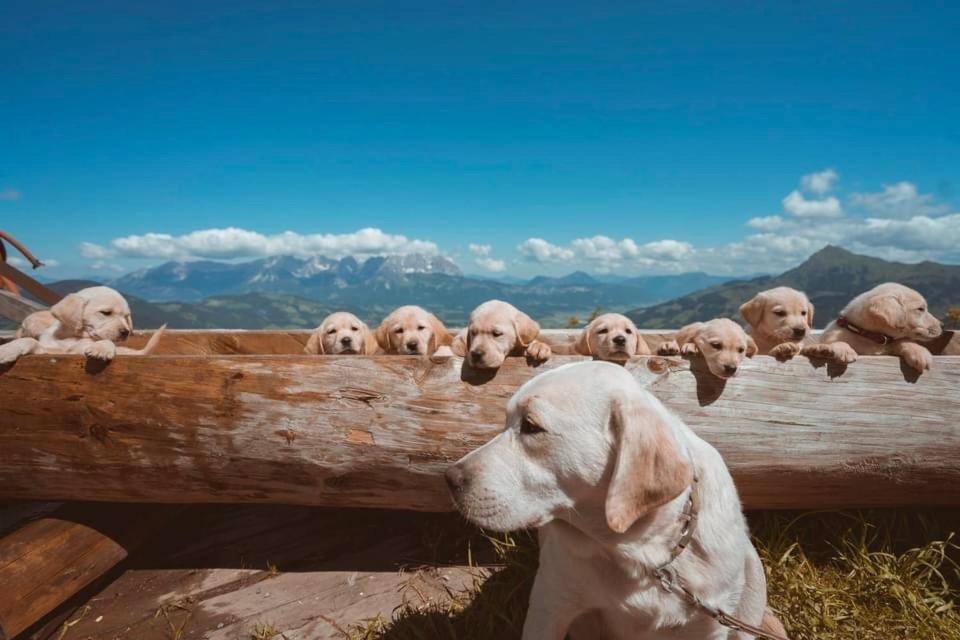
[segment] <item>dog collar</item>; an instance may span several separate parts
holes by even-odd
[[[837,325],[844,328],[853,333],[866,338],[881,345],[886,345],[894,341],[895,338],[879,332],[870,331],[852,323],[849,319],[840,314],[836,321]]]

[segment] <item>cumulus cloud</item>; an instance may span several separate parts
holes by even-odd
[[[572,260],[574,256],[573,250],[563,248],[552,244],[541,238],[529,238],[517,246],[517,251],[525,258],[529,261],[541,263],[564,262]]]
[[[663,263],[679,262],[692,255],[695,249],[689,243],[668,239],[639,244],[629,237],[618,240],[602,235],[598,235],[588,238],[579,238],[574,240],[566,247],[554,245],[540,238],[531,238],[523,242],[517,249],[529,260],[542,263],[579,261],[588,263],[594,268],[604,271],[616,266],[628,264],[644,266],[651,266]]]
[[[90,264],[90,268],[96,271],[108,271],[120,273],[126,270],[123,267],[117,264],[104,261],[96,261]]]
[[[861,207],[875,216],[885,218],[911,218],[917,216],[929,216],[947,213],[950,207],[936,203],[933,195],[919,193],[916,185],[908,181],[903,181],[890,185],[883,185],[882,191],[875,193],[853,193],[850,197],[851,204]]]
[[[6,188],[0,191],[0,201],[14,201],[19,200],[22,196],[21,192],[15,189],[11,188]]]
[[[467,246],[469,250],[474,256],[482,257],[489,256],[492,250],[492,246],[488,244],[474,244],[472,243]]]
[[[762,231],[772,231],[784,227],[784,219],[779,216],[767,216],[765,217],[756,217],[751,219],[747,222],[747,226]]]
[[[81,254],[89,259],[124,258],[179,259],[192,258],[225,259],[265,257],[275,255],[294,255],[299,256],[322,255],[333,258],[340,258],[349,255],[361,256],[418,254],[435,255],[440,251],[435,243],[387,233],[375,228],[365,228],[349,234],[301,234],[289,231],[274,235],[267,235],[239,228],[229,228],[199,230],[180,236],[158,233],[126,236],[112,240],[108,247],[86,242],[81,244]]]
[[[822,196],[833,189],[835,183],[840,176],[834,169],[827,169],[822,171],[805,175],[801,179],[801,184],[804,190]]]
[[[23,268],[28,266],[28,262],[25,260],[17,256],[8,256],[7,263],[15,267],[19,268]]]
[[[475,263],[488,271],[496,273],[504,272],[506,269],[506,264],[504,260],[485,257],[476,259]]]
[[[842,215],[843,211],[839,200],[833,196],[818,200],[813,200],[805,198],[800,192],[795,190],[783,199],[782,204],[784,211],[796,217],[816,218],[837,217]]]

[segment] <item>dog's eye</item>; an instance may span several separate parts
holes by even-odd
[[[356,326],[352,326],[351,329],[352,331],[356,332],[360,330],[360,328]]]
[[[926,309],[925,307],[921,307],[917,309],[917,310],[922,313],[926,311]]]
[[[774,314],[779,317],[784,317],[788,314],[787,313],[786,311],[781,309],[782,310],[776,310],[775,309]]]
[[[625,330],[626,334],[630,335],[634,334],[633,333],[632,329],[628,328],[626,329]]]
[[[745,347],[742,347],[742,346],[738,348],[738,352],[740,353],[744,353],[745,351]]]
[[[399,327],[394,330],[394,333],[399,335],[403,333],[403,328],[401,327]]]
[[[802,316],[806,316],[807,315],[807,311],[806,310],[802,310],[801,313]]]
[[[608,328],[601,328],[603,329],[599,329],[597,333],[600,334],[606,334],[610,331],[609,330]]]
[[[104,316],[110,316],[114,313],[110,310],[103,310],[99,312]]]
[[[417,329],[419,330],[417,331],[423,331],[427,328],[423,325],[418,325]]]
[[[492,335],[495,337],[501,337],[503,334],[503,332],[497,329],[495,329],[492,331]]]
[[[722,343],[720,342],[712,342],[711,341],[710,346],[715,349],[718,350],[722,349]]]
[[[334,328],[330,328],[332,329],[328,329],[326,333],[329,335],[335,334],[338,331]]]
[[[528,435],[534,435],[539,433],[543,433],[546,431],[541,427],[527,418],[524,418],[520,426],[520,433]]]

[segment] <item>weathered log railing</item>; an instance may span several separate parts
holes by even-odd
[[[492,377],[462,371],[460,358],[364,357],[174,355],[119,358],[100,372],[90,373],[78,356],[26,357],[0,377],[0,498],[162,502],[250,502],[382,507],[439,511],[452,508],[441,476],[447,465],[501,429],[505,401],[522,383],[540,372],[582,358],[560,355],[537,369],[514,357]],[[738,377],[722,385],[704,373],[696,361],[651,357],[634,359],[627,367],[727,458],[747,508],[810,508],[849,506],[960,505],[960,358],[937,357],[934,370],[917,377],[892,357],[866,357],[845,369],[815,365],[803,357],[784,365],[764,356],[752,359]],[[248,353],[268,332],[186,332],[162,343],[168,351]],[[271,337],[272,349],[294,354],[302,332],[273,332],[291,336],[285,347]]]

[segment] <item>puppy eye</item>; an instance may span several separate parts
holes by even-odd
[[[924,312],[926,311],[925,307],[921,307],[917,309],[920,312]]]
[[[394,330],[394,333],[399,335],[403,333],[403,328],[401,327],[399,327]]]
[[[776,310],[775,312],[774,310],[774,314],[779,317],[785,317],[788,313],[784,310]]]
[[[738,352],[740,353],[744,353],[745,351],[745,347],[742,347],[742,346],[738,348]]]
[[[417,331],[422,331],[426,329],[427,328],[423,325],[418,325],[417,329],[419,330]]]
[[[101,315],[106,316],[110,316],[114,313],[110,310],[102,310],[101,312],[100,310]]]
[[[356,332],[360,330],[359,327],[355,326],[352,326],[351,329],[352,331]]]
[[[329,335],[335,334],[338,331],[334,328],[330,328],[332,329],[328,329],[326,333]]]
[[[597,331],[598,334],[607,334],[609,331],[609,329],[607,328],[603,328]]]
[[[520,426],[520,430],[521,434],[529,435],[533,435],[546,432],[544,431],[546,430],[541,427],[527,418],[524,418]]]
[[[802,310],[801,313],[802,316],[806,316],[807,315],[807,311],[806,310]]]
[[[499,330],[496,329],[492,331],[492,335],[495,337],[499,337],[503,335],[503,332]]]
[[[722,349],[722,343],[718,342],[712,342],[711,341],[710,346],[715,349],[718,350]]]
[[[625,329],[626,334],[631,335],[633,333],[632,329],[627,328],[626,331]]]

